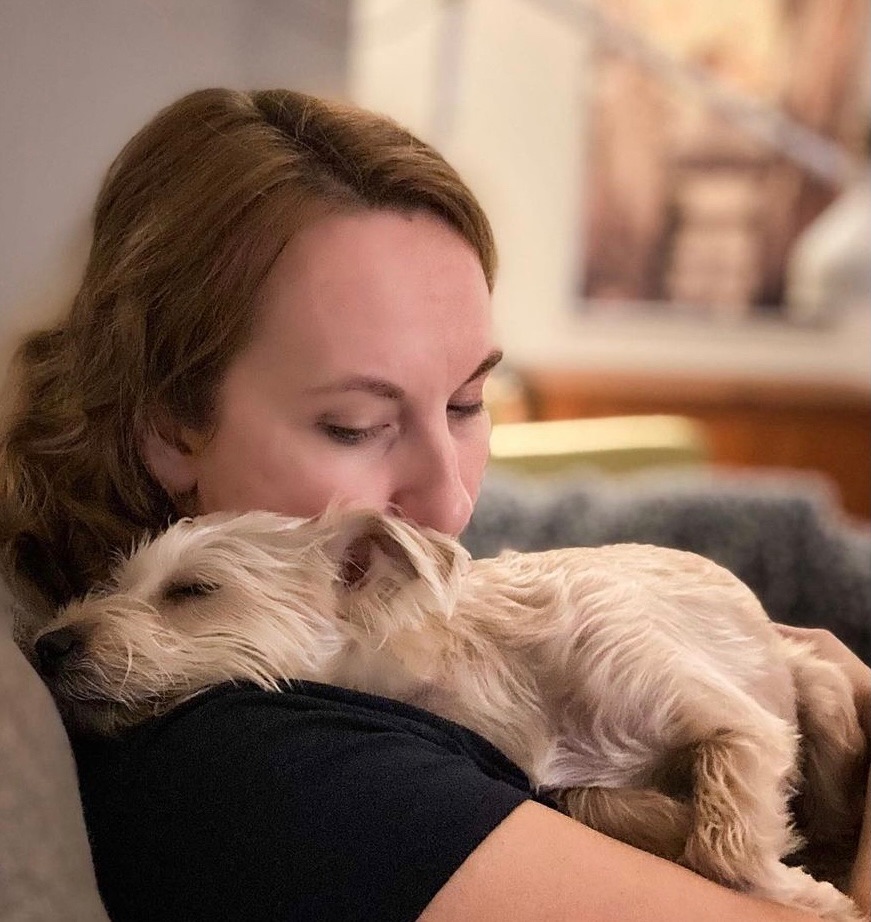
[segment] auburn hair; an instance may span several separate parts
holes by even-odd
[[[489,222],[470,190],[437,151],[385,116],[286,90],[243,92],[209,89],[191,93],[163,110],[127,144],[109,169],[95,205],[92,244],[83,280],[67,315],[52,328],[31,334],[21,343],[11,366],[11,396],[0,435],[0,554],[12,589],[23,583],[51,605],[63,604],[107,576],[114,557],[148,533],[160,530],[179,515],[178,503],[153,478],[140,455],[141,433],[161,418],[207,434],[215,423],[216,396],[229,364],[248,340],[256,319],[256,294],[277,256],[297,231],[319,215],[368,209],[425,210],[442,218],[475,248],[491,290],[495,271],[495,248]]]

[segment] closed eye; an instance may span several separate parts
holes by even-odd
[[[475,402],[466,404],[461,403],[449,404],[447,408],[449,415],[459,419],[464,419],[474,417],[482,413],[484,409],[484,402],[480,400]]]
[[[164,600],[168,602],[181,602],[192,599],[205,597],[218,589],[217,585],[204,581],[189,580],[173,582],[164,588],[163,593]]]

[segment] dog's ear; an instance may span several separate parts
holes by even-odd
[[[334,535],[327,551],[336,563],[336,577],[346,617],[356,605],[385,603],[402,589],[411,588],[417,601],[427,608],[434,604],[450,608],[468,555],[454,540],[428,530],[423,531],[401,520],[371,512],[361,511],[340,514],[336,519]]]
[[[359,591],[386,574],[398,582],[416,578],[417,571],[407,545],[397,539],[377,516],[365,515],[348,522],[349,530],[340,537],[339,546],[337,579],[343,588],[349,591]]]

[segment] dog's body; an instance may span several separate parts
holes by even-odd
[[[646,546],[626,545],[525,554],[510,553],[473,563],[457,543],[443,536],[370,513],[332,513],[305,523],[260,513],[179,523],[120,565],[114,585],[70,607],[36,641],[36,649],[60,704],[72,719],[105,733],[146,718],[206,688],[228,680],[248,680],[273,689],[283,680],[310,679],[404,700],[474,729],[516,761],[536,787],[552,791],[567,812],[598,830],[684,864],[715,880],[843,922],[860,918],[845,895],[780,860],[799,844],[790,824],[789,800],[801,783],[809,837],[850,837],[858,826],[864,741],[847,681],[838,670],[778,633],[749,589],[727,571],[696,555]]]

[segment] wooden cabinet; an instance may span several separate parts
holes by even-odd
[[[682,414],[701,422],[708,436],[711,462],[722,466],[788,468],[821,471],[832,479],[840,491],[845,510],[858,517],[871,519],[871,393],[858,387],[786,381],[720,377],[689,378],[629,373],[593,373],[527,368],[521,374],[528,388],[533,418],[546,419],[656,413]]]

